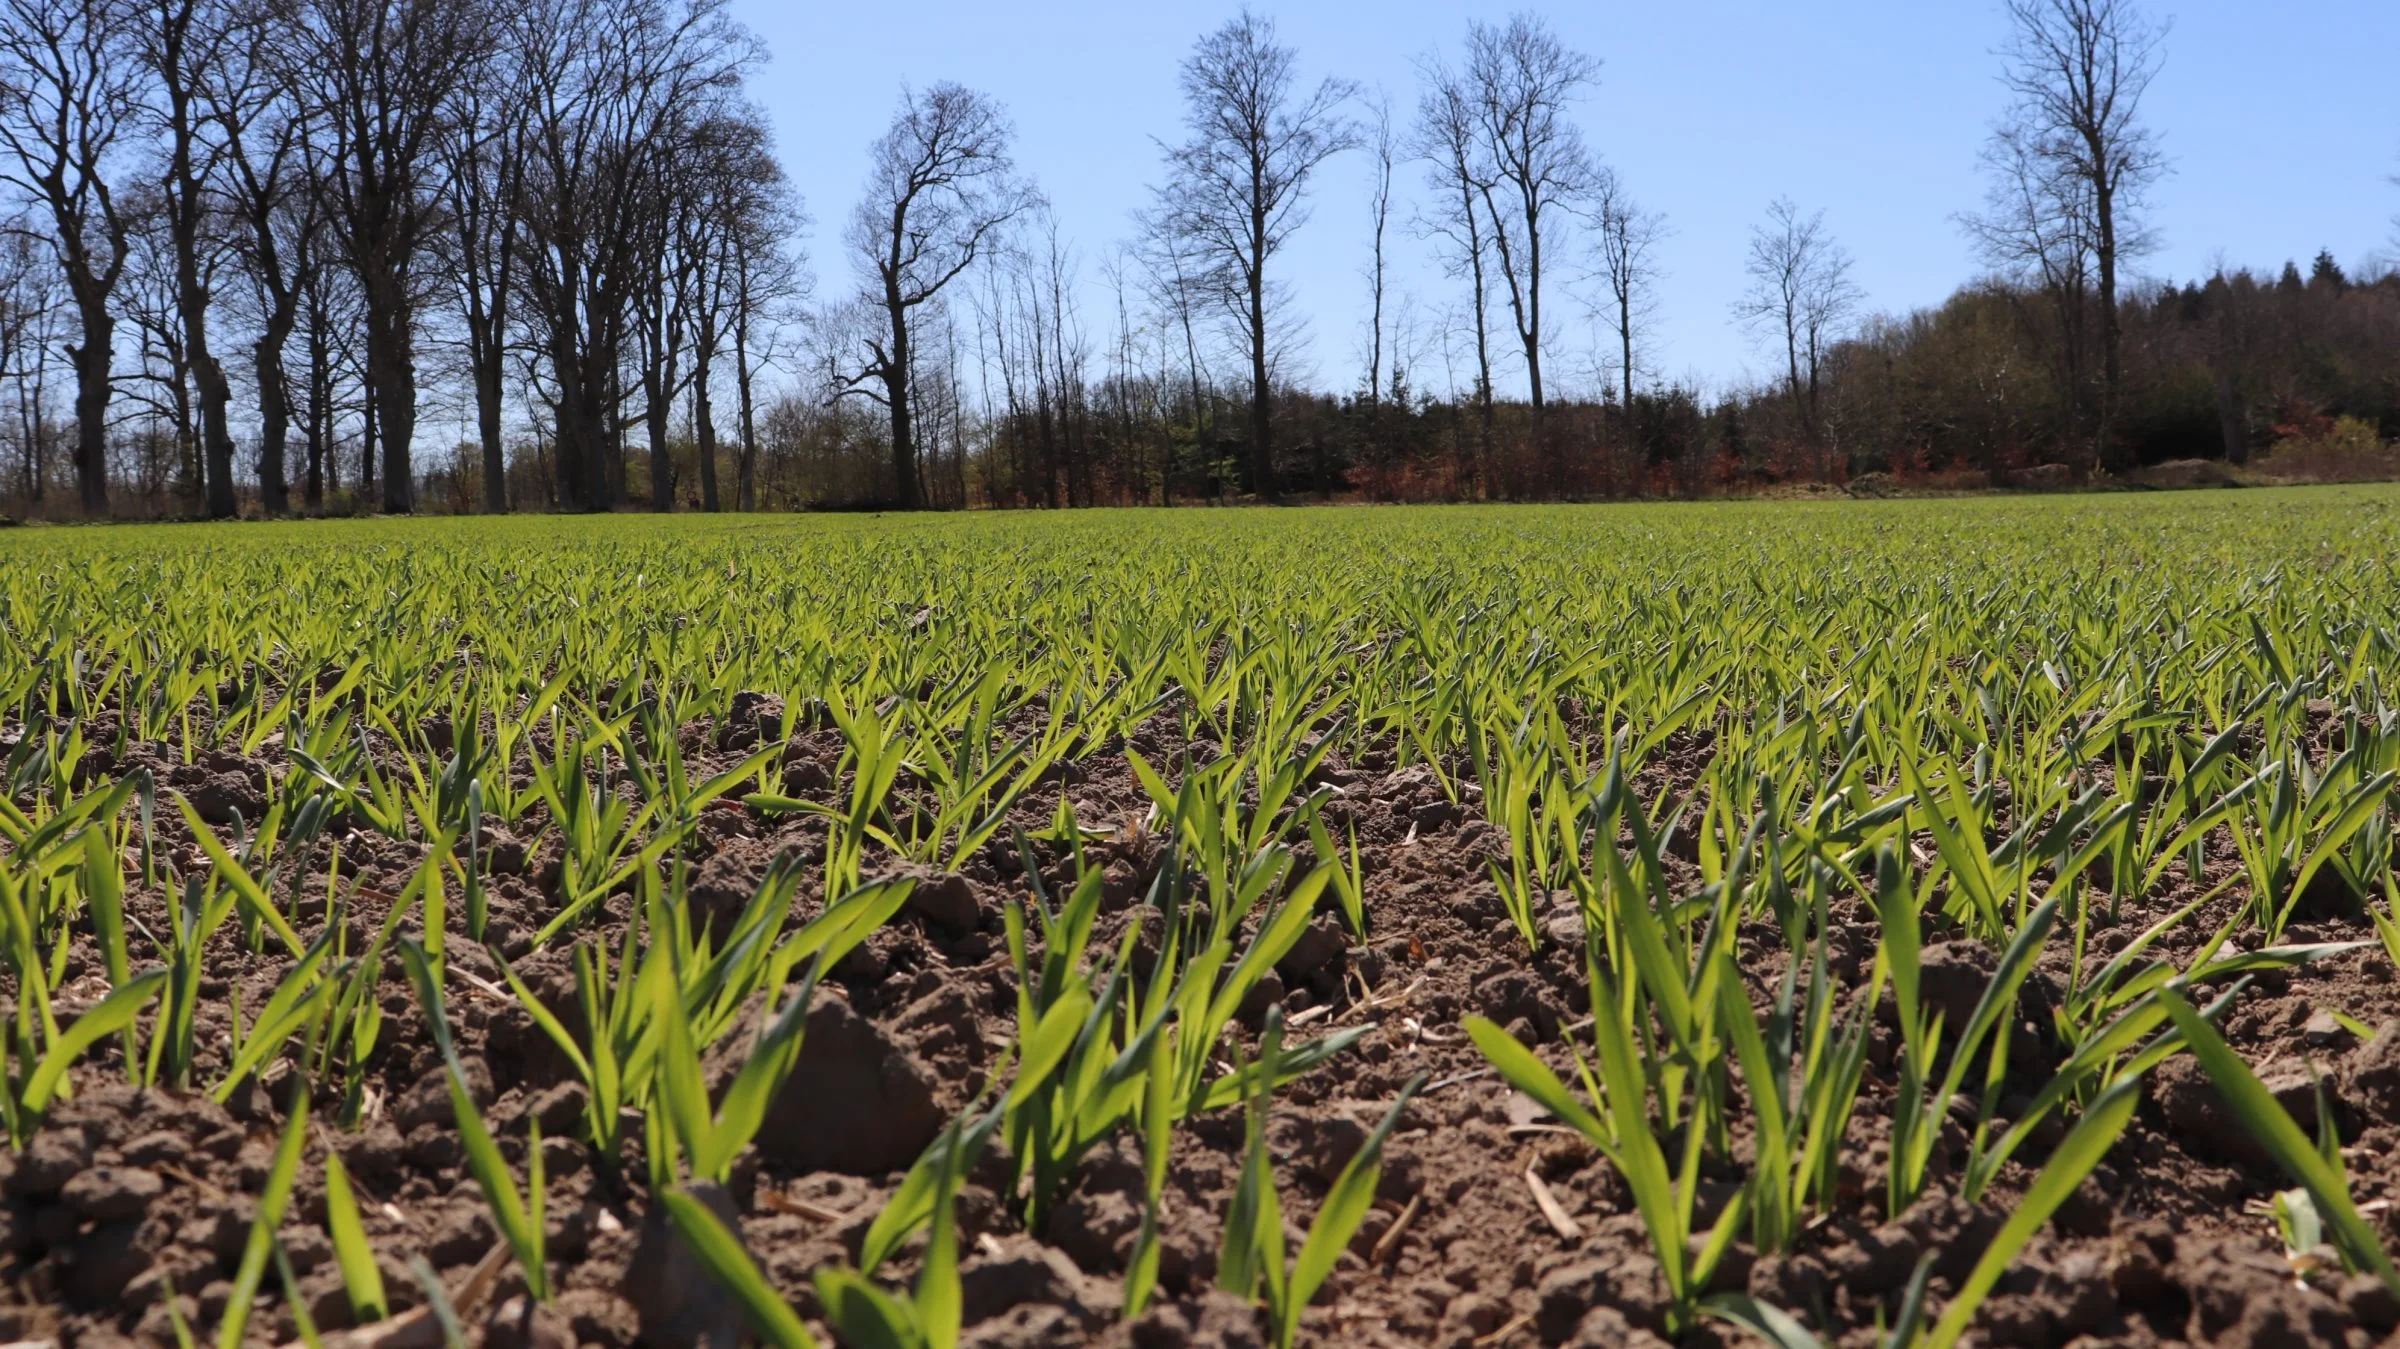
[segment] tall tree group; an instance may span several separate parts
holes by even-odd
[[[237,511],[236,382],[221,352],[249,347],[242,399],[257,417],[250,476],[268,513],[291,507],[289,440],[296,423],[304,436],[303,500],[313,507],[342,482],[346,442],[354,494],[391,512],[414,509],[419,483],[443,463],[425,444],[427,366],[471,389],[478,452],[450,467],[454,485],[478,476],[483,510],[511,505],[510,410],[535,431],[543,470],[519,487],[554,505],[606,510],[624,497],[624,428],[649,427],[653,503],[670,504],[675,488],[664,424],[686,398],[712,434],[714,381],[734,384],[746,409],[760,316],[805,286],[790,239],[798,212],[742,80],[764,55],[715,0],[6,0],[0,15],[0,177],[20,198],[12,235],[40,241],[77,317],[73,463],[83,510],[107,509],[113,444],[140,487],[221,517]],[[124,368],[121,322],[138,329],[141,360]],[[704,497],[717,504],[714,458],[700,465]],[[747,415],[740,463],[756,462]],[[25,492],[38,499],[45,475],[28,470]]]
[[[817,303],[799,240],[808,223],[746,86],[767,55],[718,0],[0,0],[0,381],[1,505],[98,513],[452,509],[1046,505],[1332,496],[1523,499],[1692,490],[1876,471],[2122,471],[2201,449],[2235,459],[2329,424],[2400,433],[2400,279],[2317,265],[2164,286],[2135,272],[2156,241],[2144,208],[2168,161],[2143,107],[2167,34],[2134,0],[2007,0],[1999,70],[2008,106],[1983,150],[1988,199],[1960,223],[1990,273],[1933,311],[1872,318],[1827,213],[1778,197],[1753,229],[1735,311],[1775,374],[1710,399],[1664,379],[1655,338],[1668,224],[1606,160],[1600,63],[1531,13],[1478,21],[1417,61],[1415,88],[1398,99],[1325,72],[1248,9],[1197,36],[1175,69],[1182,110],[1131,238],[1087,254],[1022,167],[1010,111],[990,93],[945,80],[901,88],[841,237],[852,280]],[[1354,237],[1364,298],[1355,375],[1311,390],[1308,329],[1292,302],[1294,238],[1320,214]],[[1361,211],[1318,212],[1344,158],[1366,184]],[[1444,279],[1420,294],[1396,262],[1413,238]]]

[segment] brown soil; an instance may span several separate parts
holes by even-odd
[[[1649,1344],[1663,1331],[1664,1294],[1643,1228],[1610,1165],[1497,1080],[1459,1029],[1466,1015],[1491,1017],[1563,1064],[1559,1031],[1587,1010],[1581,959],[1554,943],[1529,956],[1484,874],[1501,841],[1476,808],[1446,801],[1431,773],[1372,752],[1324,771],[1364,853],[1370,937],[1354,944],[1328,914],[1274,980],[1288,1018],[1310,1029],[1367,1026],[1362,1042],[1278,1095],[1270,1137],[1294,1244],[1333,1177],[1409,1077],[1428,1076],[1390,1145],[1377,1207],[1303,1327],[1310,1343],[1421,1345]],[[851,1258],[902,1168],[982,1087],[1012,1035],[1013,978],[1002,940],[1002,905],[1025,888],[1014,849],[996,843],[952,878],[929,878],[911,907],[838,968],[810,1019],[803,1063],[724,1200],[761,1264],[803,1315],[816,1319],[810,1272]],[[2371,1344],[2400,1325],[2400,1306],[2372,1278],[2297,1277],[2259,1203],[2288,1183],[2255,1153],[2188,1060],[2162,1067],[2127,1135],[1986,1304],[1974,1334],[1983,1344]],[[172,1343],[169,1290],[204,1335],[221,1315],[282,1120],[289,1075],[247,1085],[226,1102],[131,1088],[109,1049],[76,1070],[76,1092],[22,1154],[0,1156],[0,1340]],[[1241,1117],[1230,1110],[1193,1121],[1175,1140],[1161,1296],[1138,1322],[1119,1321],[1120,1280],[1142,1218],[1141,1168],[1133,1139],[1095,1149],[1044,1231],[1021,1231],[987,1166],[960,1199],[968,1344],[990,1347],[1098,1342],[1142,1348],[1267,1342],[1259,1316],[1213,1286],[1221,1220],[1240,1165]],[[573,1137],[582,1091],[522,1008],[453,979],[451,1009],[485,1120],[520,1163],[530,1116],[543,1124],[556,1310],[529,1314],[513,1271],[482,1281],[465,1312],[470,1334],[492,1344],[727,1345],[732,1311],[651,1216],[635,1150],[608,1168]],[[497,1241],[484,1200],[466,1171],[431,1038],[396,960],[380,988],[387,1015],[363,1129],[315,1128],[284,1238],[298,1287],[269,1275],[249,1338],[282,1345],[296,1338],[295,1301],[329,1334],[351,1319],[325,1232],[322,1154],[338,1150],[356,1181],[396,1310],[422,1301],[409,1261],[420,1256],[456,1294]],[[1931,1289],[1938,1306],[1969,1268],[2051,1140],[2014,1162],[1981,1209],[1958,1201],[1948,1176],[1897,1219],[1882,1214],[1879,1150],[1890,1110],[1893,1033],[1879,1030],[1846,1161],[1857,1186],[1784,1258],[1729,1257],[1718,1282],[1788,1309],[1832,1344],[1872,1345],[1922,1252],[1937,1253]],[[2378,946],[2295,973],[2262,975],[2225,1023],[2229,1038],[2297,1113],[2315,1113],[2311,1069],[2324,1073],[2358,1198],[2378,1225],[2400,1226],[2400,991]],[[1119,832],[1088,854],[1106,872],[1110,933],[1132,920],[1159,851],[1138,829],[1146,801],[1120,752],[1060,770],[1017,808],[1028,830],[1049,823],[1063,794],[1083,822]],[[699,915],[737,908],[779,850],[815,857],[823,827],[732,808],[708,811],[691,863]],[[532,949],[531,933],[553,909],[554,858],[491,839],[493,946],[553,1006],[572,999],[564,952]],[[205,1083],[221,1068],[234,991],[252,1015],[288,962],[247,952],[229,926],[202,1001]],[[136,756],[216,819],[254,818],[277,762],[217,754],[192,767]],[[416,849],[350,836],[341,853],[352,923],[370,931],[417,863]],[[792,742],[787,782],[808,795],[829,794],[838,738],[817,731]],[[2025,1023],[2002,1116],[2039,1087],[2050,1064],[2039,1025]],[[2126,903],[2118,925],[2094,933],[2106,950],[2191,896],[2188,887]],[[1876,934],[1857,910],[1833,934],[1849,980],[1862,981]],[[74,959],[60,1000],[69,1010],[96,997],[98,958],[87,946]],[[2372,939],[2364,922],[2331,915],[2294,931],[2291,941]],[[1745,970],[1763,988],[1783,956],[1772,932],[1744,942]],[[466,974],[497,979],[496,961],[453,933],[452,963]],[[206,865],[163,810],[165,849],[188,873]],[[1954,943],[1932,957],[1962,972],[1990,969],[1988,954]],[[1554,1197],[1574,1237],[1544,1218],[1531,1176]],[[2363,1045],[2319,1011],[2385,1028]],[[1707,747],[1680,745],[1666,772],[1693,773]],[[2167,944],[2185,953],[2213,924],[2204,913]],[[163,920],[162,894],[129,897],[144,922]],[[1137,734],[1146,758],[1167,762],[1177,746]],[[1577,936],[1572,908],[1544,920],[1556,937]],[[1072,881],[1070,860],[1043,855],[1052,883]],[[1702,1326],[1686,1343],[1731,1342],[1733,1332]],[[1719,1177],[1700,1219],[1734,1188]],[[700,747],[730,763],[741,745]]]

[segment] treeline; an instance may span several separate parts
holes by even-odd
[[[2297,476],[2393,473],[2400,458],[2386,443],[2400,437],[2400,273],[2353,278],[2324,254],[2311,267],[2137,286],[2121,307],[2123,369],[2104,442],[2099,369],[2076,363],[2070,324],[2097,312],[2065,313],[2043,287],[1998,277],[1963,289],[1941,306],[1899,317],[1876,317],[1802,361],[1797,394],[1788,382],[1716,397],[1655,382],[1548,402],[1543,433],[1554,439],[1566,477],[1550,477],[1527,401],[1463,399],[1413,388],[1404,369],[1377,391],[1337,396],[1278,384],[1271,393],[1276,481],[1292,496],[1417,501],[1717,494],[1886,474],[1951,487],[2073,480],[2190,459],[2267,464]],[[1175,352],[1133,327],[1088,344],[1029,304],[1004,344],[1011,363],[990,416],[974,432],[936,436],[936,502],[1044,507],[1232,500],[1249,490],[1247,389],[1174,366]],[[771,498],[793,504],[876,499],[886,448],[877,420],[793,397],[770,416],[765,454]],[[943,393],[941,427],[977,423]]]
[[[230,516],[246,493],[268,514],[333,501],[407,512],[427,484],[476,479],[481,509],[530,504],[606,509],[630,497],[628,445],[651,448],[651,495],[665,501],[668,422],[686,419],[710,445],[721,419],[741,427],[722,488],[716,453],[700,458],[699,490],[711,505],[754,496],[755,378],[771,358],[779,306],[805,291],[805,268],[790,251],[799,210],[742,80],[764,55],[715,0],[0,0],[0,178],[16,195],[0,260],[0,373],[14,389],[12,496],[39,510],[64,486],[81,512],[188,510]],[[456,454],[425,454],[457,427]]]
[[[2400,429],[2400,281],[2335,265],[2168,285],[2127,280],[2155,239],[2143,206],[2166,161],[2140,111],[2165,32],[2128,0],[2011,0],[2002,74],[2016,98],[1985,149],[1991,197],[1961,222],[1990,272],[1931,311],[1871,316],[1822,213],[1778,199],[1752,232],[1738,322],[1778,373],[1755,388],[1707,394],[1660,380],[1652,342],[1667,217],[1640,204],[1584,134],[1578,112],[1600,69],[1532,15],[1468,25],[1462,43],[1426,54],[1407,100],[1304,72],[1269,20],[1245,12],[1197,40],[1176,69],[1185,111],[1130,236],[1087,253],[1016,163],[1013,125],[996,100],[952,82],[904,90],[841,237],[846,283],[819,299],[799,239],[807,220],[745,87],[767,55],[713,0],[0,0],[0,508],[46,514],[998,505],[1035,507],[1354,496],[1383,500],[1535,499],[1733,491],[1878,473],[1995,481],[2331,444],[2373,460]],[[1370,194],[1347,210],[1369,295],[1350,372],[1314,388],[1286,286],[1285,247],[1317,207],[1318,170],[1338,156],[1365,159]],[[1401,239],[1432,248],[1448,292],[1418,295],[1392,280]]]
[[[2400,438],[2400,273],[2351,279],[2329,254],[2320,253],[2306,274],[2292,262],[2265,276],[2237,269],[2190,282],[2141,286],[2123,307],[2122,371],[2113,407],[2103,422],[2099,379],[2077,361],[2080,315],[2042,289],[1999,283],[1966,289],[1938,309],[1875,323],[1836,351],[1825,401],[1828,434],[1857,469],[1974,470],[2000,478],[2044,462],[2120,473],[2173,459],[2220,459],[2241,465],[2286,445],[2299,454],[2343,428],[2373,443]]]

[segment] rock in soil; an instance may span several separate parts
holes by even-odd
[[[17,1155],[14,1170],[9,1176],[9,1184],[17,1193],[33,1197],[45,1197],[57,1194],[67,1183],[91,1164],[92,1154],[89,1142],[80,1130],[53,1128],[37,1133],[25,1149]]]
[[[520,1296],[509,1299],[495,1307],[484,1323],[483,1349],[576,1349],[575,1334],[565,1315],[556,1307]]]
[[[60,1191],[60,1200],[85,1219],[102,1222],[139,1217],[146,1212],[151,1202],[164,1189],[159,1177],[151,1172],[128,1167],[100,1166],[81,1172],[66,1183]]]
[[[947,1119],[934,1096],[933,1079],[916,1057],[858,1014],[838,992],[820,989],[817,1003],[809,1010],[796,1066],[767,1112],[756,1143],[765,1158],[795,1173],[830,1171],[856,1175],[876,1175],[908,1168],[937,1135]]]
[[[653,1349],[739,1349],[746,1335],[740,1304],[706,1268],[672,1224],[663,1204],[653,1204],[644,1218],[637,1247],[621,1291],[638,1315],[641,1342]],[[713,1182],[696,1182],[686,1190],[706,1206],[738,1241],[742,1241],[739,1216],[728,1192]]]
[[[953,872],[940,872],[929,869],[917,869],[906,874],[914,875],[916,883],[905,904],[906,911],[920,917],[942,934],[954,937],[963,936],[976,930],[980,923],[982,912],[973,884],[966,876]]]
[[[2351,1102],[2372,1117],[2387,1120],[2400,1115],[2400,1019],[2381,1022],[2372,1038],[2352,1051],[2347,1074],[2347,1084]]]

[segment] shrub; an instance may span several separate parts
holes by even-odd
[[[2316,482],[2373,481],[2400,477],[2400,449],[2382,441],[2374,425],[2356,417],[2342,417],[2328,425],[2319,423],[2279,440],[2270,453],[2252,466],[2261,474],[2277,479]]]

